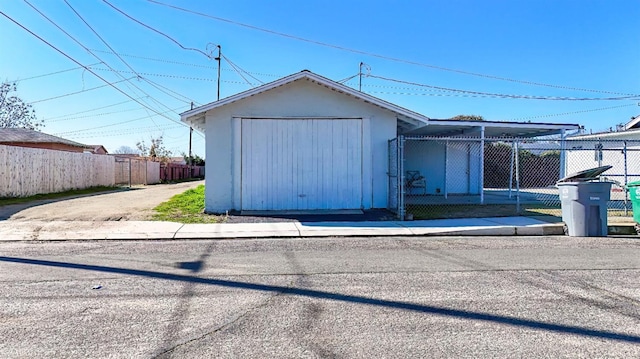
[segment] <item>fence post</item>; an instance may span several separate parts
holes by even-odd
[[[148,185],[148,162],[145,158],[145,185]]]
[[[563,130],[561,130],[561,138],[560,159],[560,164],[559,179],[565,178],[566,174],[566,132],[563,128]]]
[[[479,170],[480,174],[480,203],[484,205],[484,166],[485,158],[484,160],[485,152],[485,127],[481,125],[481,130],[480,153],[480,166]]]
[[[444,165],[444,198],[447,199],[448,197],[448,174],[447,176],[448,168],[448,157],[449,141],[447,138],[445,145],[445,151],[444,156],[445,154]]]
[[[129,170],[128,183],[130,189],[132,185],[132,161],[130,157],[129,158]]]
[[[627,141],[623,141],[623,146],[624,168],[624,186],[625,184],[624,191],[624,210],[625,216],[628,216],[628,201],[627,199],[629,194],[628,190],[626,186],[628,183],[628,172],[627,151]]]
[[[515,146],[515,171],[516,193],[516,213],[520,215],[520,180],[519,153],[519,144],[517,140],[514,142]]]
[[[511,199],[512,198],[513,180],[515,160],[515,141],[511,141],[511,154],[509,182],[509,199]]]
[[[399,192],[399,208],[398,213],[400,221],[404,221],[406,212],[405,203],[405,189],[404,183],[405,179],[404,172],[404,145],[405,139],[403,135],[398,136],[398,158]]]

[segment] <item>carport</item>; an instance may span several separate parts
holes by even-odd
[[[563,177],[565,166],[565,140],[569,131],[578,130],[580,125],[567,124],[489,121],[467,121],[430,119],[428,125],[406,132],[389,142],[390,164],[390,198],[389,202],[393,211],[397,205],[397,213],[403,218],[405,204],[491,204],[513,199],[520,200],[517,152],[529,142],[551,140],[546,143],[550,150],[560,150],[559,176]],[[487,150],[492,151],[493,146],[509,146],[510,155],[508,159],[510,172],[508,185],[498,190],[485,188],[485,173]],[[417,172],[420,181],[414,187]]]

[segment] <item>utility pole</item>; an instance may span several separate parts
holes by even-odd
[[[220,91],[221,71],[221,46],[219,45],[217,45],[218,51],[218,57],[215,58],[215,61],[216,59],[218,63],[217,80],[217,100],[220,100]]]

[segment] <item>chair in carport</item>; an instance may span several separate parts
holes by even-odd
[[[414,188],[422,188],[422,194],[426,196],[426,181],[425,177],[420,174],[420,171],[406,171],[406,175],[405,186],[408,194],[412,194]]]

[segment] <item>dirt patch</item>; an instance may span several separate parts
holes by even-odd
[[[175,195],[204,183],[204,181],[197,181],[174,184],[163,184],[148,186],[133,187],[132,189],[84,196],[77,198],[64,198],[55,200],[35,201],[28,203],[4,206],[0,207],[0,219],[17,220],[41,220],[46,221],[50,220],[67,221],[106,221],[149,220],[153,213],[153,208]]]

